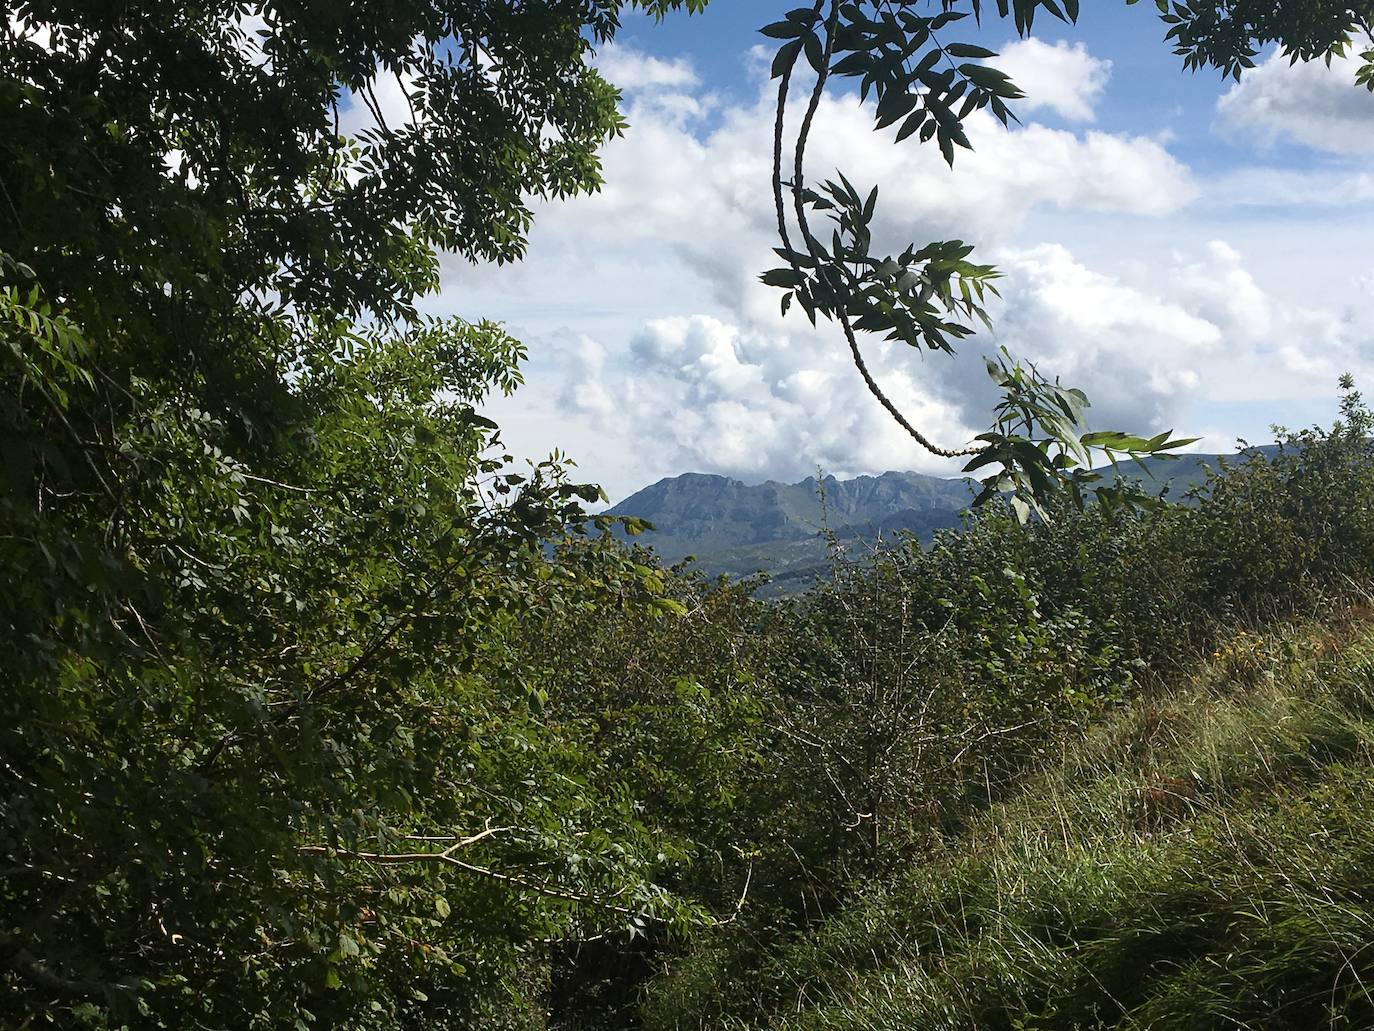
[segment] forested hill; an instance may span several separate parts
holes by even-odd
[[[705,572],[744,575],[766,570],[782,581],[803,582],[824,564],[826,548],[822,533],[827,527],[839,541],[855,545],[906,530],[927,542],[936,530],[955,527],[980,486],[973,478],[943,478],[916,473],[890,471],[877,476],[807,478],[791,485],[774,481],[752,484],[720,475],[690,473],[663,479],[639,491],[610,509],[610,514],[639,517],[654,527],[642,537],[667,563],[693,556]],[[1207,470],[1240,455],[1185,455],[1176,460],[1144,458],[1148,479],[1134,462],[1121,465],[1121,474],[1144,480],[1153,493],[1166,490],[1173,500],[1205,482]],[[1273,455],[1274,444],[1249,450]]]

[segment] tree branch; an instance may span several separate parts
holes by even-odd
[[[392,854],[365,852],[321,846],[303,846],[298,850],[303,854],[335,857],[382,865],[402,865],[422,863],[440,863],[547,897],[592,906],[627,916],[643,916],[641,912],[617,904],[603,898],[579,893],[543,882],[531,880],[520,875],[507,873],[465,862],[456,858],[457,851],[490,835],[516,828],[505,827],[488,829],[459,841],[443,851]]]
[[[825,27],[826,35],[823,59],[797,139],[792,187],[796,217],[809,254],[816,267],[818,276],[822,274],[822,266],[806,216],[804,196],[804,158],[809,135],[827,82],[839,16],[839,0],[832,0]],[[842,296],[835,309],[854,363],[870,392],[898,424],[924,449],[937,456],[951,458],[978,455],[984,450],[984,446],[956,449],[945,449],[935,444],[911,424],[880,387],[868,368],[849,317],[846,298]],[[800,271],[791,256],[782,195],[781,168],[785,107],[790,88],[791,73],[800,54],[800,48],[783,72],[778,101],[774,137],[774,190],[780,235],[790,263],[800,282]],[[814,10],[818,14],[824,0],[818,0]]]
[[[64,977],[33,956],[23,947],[18,938],[11,935],[0,934],[0,970],[9,970],[34,988],[56,995],[75,998],[83,998],[106,994],[112,991],[133,992],[143,985],[140,979],[128,978],[113,982],[102,982]]]
[[[409,864],[429,861],[446,862],[451,860],[453,853],[495,834],[513,831],[513,827],[489,827],[480,832],[460,839],[444,850],[393,854],[358,851],[319,845],[302,846],[297,850],[302,854],[336,856],[383,865]]]

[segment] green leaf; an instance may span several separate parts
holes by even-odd
[[[761,34],[770,38],[790,40],[799,38],[809,31],[808,25],[786,19],[765,26],[759,30]]]
[[[997,53],[980,46],[962,43],[951,43],[944,46],[945,53],[951,57],[982,59],[997,57]]]
[[[788,72],[794,65],[803,45],[799,38],[780,47],[773,60],[770,73],[771,79],[779,78]]]

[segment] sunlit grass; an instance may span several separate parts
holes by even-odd
[[[774,955],[758,995],[769,1013],[764,1025],[790,1029],[1061,1028],[1349,1028],[1374,1026],[1374,649],[1374,627],[1356,618],[1336,626],[1236,632],[1183,688],[1133,704],[1071,744],[1014,798],[993,808],[934,856],[887,884],[873,886],[842,914]]]

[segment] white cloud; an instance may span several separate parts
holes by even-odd
[[[1354,85],[1358,59],[1353,57],[1333,59],[1329,68],[1322,60],[1290,65],[1289,60],[1276,53],[1248,72],[1217,102],[1221,125],[1228,135],[1268,145],[1283,137],[1329,153],[1374,153],[1374,95]]]
[[[262,37],[259,33],[269,28],[259,6],[251,6],[236,12],[229,19],[231,30],[239,34],[238,46],[241,55],[252,63],[258,65],[271,74],[272,63],[262,49]]]
[[[672,89],[684,89],[696,86],[700,81],[690,62],[682,58],[669,61],[639,52],[631,48],[612,44],[604,48],[595,60],[597,68],[606,79],[624,91],[644,90],[649,88]]]
[[[574,355],[558,370],[559,406],[577,409],[603,434],[651,443],[652,459],[643,467],[642,481],[689,469],[747,477],[797,479],[814,472],[818,465],[841,475],[912,466],[911,444],[880,408],[867,397],[834,333],[795,336],[750,330],[705,314],[648,321],[641,327],[618,362],[587,364],[585,351]],[[946,439],[966,439],[957,401],[944,400],[918,385],[912,374],[875,347],[872,362],[895,401],[927,430]],[[944,469],[947,464],[927,460],[924,467]],[[593,408],[584,402],[589,393],[597,399]]]
[[[1235,248],[1223,241],[1215,240],[1209,243],[1204,254],[1193,260],[1179,260],[1171,271],[1167,282],[1170,294],[1197,316],[1217,327],[1228,337],[1241,340],[1262,340],[1273,331],[1275,317],[1272,303],[1245,266],[1243,257]]]
[[[1207,318],[1177,290],[1143,290],[1086,267],[1061,246],[1045,244],[1010,256],[1003,262],[1008,279],[997,335],[1013,354],[1034,362],[1043,370],[1085,390],[1093,402],[1092,420],[1096,428],[1156,430],[1172,426],[1203,382],[1202,368],[1222,349],[1226,330]],[[1178,278],[1209,300],[1219,270],[1200,262],[1191,273],[1180,273]]]
[[[632,97],[629,134],[607,147],[603,194],[539,208],[528,261],[502,270],[446,264],[441,309],[505,318],[534,354],[525,389],[492,409],[519,453],[540,455],[557,444],[581,459],[585,473],[618,498],[663,476],[696,469],[758,479],[797,479],[821,466],[841,476],[899,468],[954,474],[959,464],[932,458],[913,444],[867,393],[836,329],[778,315],[778,293],[757,283],[757,273],[775,263],[770,178],[771,106],[765,93],[756,103],[723,106],[695,92],[663,87]],[[827,98],[818,112],[810,163],[815,176],[843,167],[862,185],[881,184],[882,247],[954,236],[979,242],[981,256],[1004,268],[996,336],[968,341],[955,360],[873,340],[863,345],[872,373],[912,421],[945,446],[961,444],[985,426],[993,393],[979,358],[1001,344],[1089,392],[1099,428],[1202,430],[1224,440],[1242,431],[1259,439],[1272,419],[1290,417],[1294,398],[1326,412],[1333,392],[1333,369],[1374,370],[1374,301],[1351,280],[1348,311],[1306,300],[1280,262],[1276,280],[1271,239],[1248,222],[1217,218],[1218,230],[1198,228],[1197,207],[1230,212],[1241,197],[1205,193],[1160,139],[1031,125],[1006,131],[981,112],[969,121],[975,152],[960,152],[952,173],[931,146],[892,145],[889,134],[875,134],[854,96]],[[1081,225],[1097,249],[1091,262],[1064,246],[1042,242],[1070,225]],[[1249,424],[1215,414],[1218,405],[1255,412]],[[1257,249],[1258,266],[1232,244],[1232,229],[1242,247]]]
[[[1082,42],[1071,45],[1064,40],[1051,45],[1034,37],[1009,43],[991,64],[1008,74],[1026,96],[1014,105],[1019,112],[1049,108],[1065,120],[1089,122],[1095,119],[1094,106],[1104,90],[1111,73],[1112,62],[1092,57]]]
[[[1302,170],[1260,167],[1238,169],[1219,175],[1207,184],[1206,192],[1218,202],[1241,206],[1257,206],[1295,208],[1312,208],[1333,207],[1348,211],[1352,205],[1374,202],[1374,172],[1348,171],[1328,169]]]
[[[8,14],[8,24],[10,33],[14,36],[35,44],[45,50],[52,50],[52,37],[51,23],[35,18],[31,12],[25,17],[21,18],[19,14],[12,11]]]
[[[673,312],[687,290],[704,302],[775,325],[776,294],[754,282],[758,273],[776,262],[769,146],[773,113],[766,97],[754,104],[718,110],[693,95],[666,93],[641,98],[628,107],[629,133],[605,149],[605,186],[601,194],[539,209],[532,238],[531,261],[514,270],[474,272],[450,265],[450,285],[461,275],[475,286],[527,289],[530,302],[546,306],[565,296],[569,312],[584,306],[591,279],[567,275],[566,265],[596,262],[596,293],[618,290],[623,280],[604,273],[607,263],[620,262],[637,278],[639,295],[655,288],[655,266],[671,260],[676,270],[673,282],[658,284]],[[871,118],[853,95],[827,98],[818,110],[809,158],[813,176],[844,169],[862,186],[880,185],[880,246],[899,250],[907,242],[956,237],[990,246],[1011,239],[1034,211],[1082,211],[1133,216],[1162,215],[1181,209],[1198,191],[1189,172],[1153,139],[1096,132],[1080,134],[1033,124],[1007,132],[988,114],[976,111],[968,120],[975,151],[960,151],[952,172],[933,146],[893,145],[889,135],[871,132]],[[560,269],[538,270],[543,261],[556,262]],[[712,129],[702,116],[717,113]]]
[[[919,355],[902,346],[869,339],[863,345],[873,375],[911,420],[941,444],[961,445],[985,425],[994,393],[982,370],[981,358],[998,344],[1090,394],[1092,426],[1140,431],[1208,432],[1210,445],[1222,447],[1242,433],[1261,440],[1270,421],[1330,410],[1337,373],[1352,369],[1363,382],[1374,382],[1374,296],[1352,279],[1346,310],[1317,309],[1274,298],[1249,274],[1243,254],[1216,240],[1198,250],[1176,255],[1143,284],[1092,270],[1059,244],[1005,249],[996,256],[1007,275],[994,317],[998,333],[968,341],[957,358]],[[559,419],[559,441],[586,441],[591,473],[617,498],[660,477],[694,469],[751,479],[800,479],[820,466],[840,476],[907,468],[953,476],[959,464],[931,457],[914,445],[869,396],[835,327],[765,321],[740,311],[732,316],[697,314],[644,320],[625,339],[542,341],[554,358],[529,375],[530,393],[497,415],[504,424],[530,400],[546,433],[550,417]],[[1209,410],[1214,406],[1254,406],[1257,423],[1220,428]]]
[[[1176,254],[1143,283],[1130,284],[1087,268],[1061,247],[1044,245],[1005,260],[1010,285],[998,331],[1012,351],[1042,362],[1045,368],[1084,388],[1095,402],[1095,422],[1106,428],[1189,428],[1182,423],[1215,404],[1253,404],[1268,408],[1262,423],[1246,432],[1261,431],[1285,411],[1334,397],[1336,375],[1347,368],[1366,379],[1374,375],[1374,295],[1360,289],[1358,269],[1347,271],[1347,302],[1340,308],[1309,306],[1301,296],[1280,297],[1262,287],[1252,275],[1245,256],[1224,242],[1214,241],[1195,252]]]
[[[369,102],[375,100],[376,108],[388,129],[394,130],[423,123],[427,116],[420,101],[420,86],[415,76],[408,72],[398,74],[380,67],[368,85],[370,90]],[[355,94],[349,97],[348,106],[341,111],[339,122],[341,135],[356,137],[362,132],[379,128],[376,118],[363,98]]]

